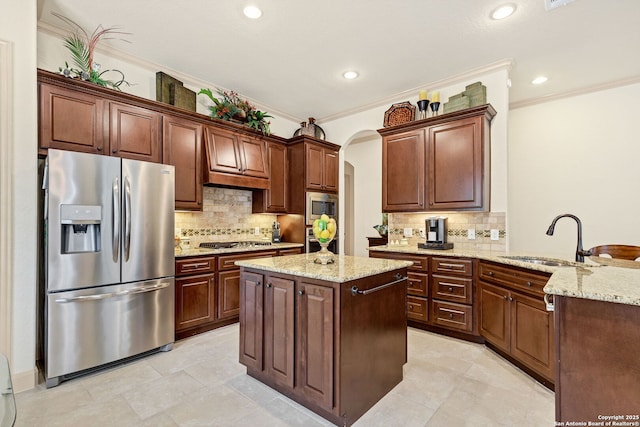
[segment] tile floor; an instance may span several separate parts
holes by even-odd
[[[238,363],[238,324],[177,342],[172,351],[154,355],[115,368],[65,382],[54,388],[46,390],[42,384],[35,389],[16,394],[18,415],[16,426],[155,426],[302,426],[307,427],[328,426],[332,424],[259,382],[247,376],[245,368]],[[410,328],[408,332],[409,359],[404,372],[404,380],[355,423],[354,427],[426,426],[430,427],[483,426],[528,426],[537,427],[554,425],[554,394],[482,345],[474,344]]]

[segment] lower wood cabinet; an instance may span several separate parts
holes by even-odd
[[[187,337],[238,321],[240,301],[240,269],[234,264],[237,260],[302,253],[303,247],[261,250],[210,256],[197,256],[180,258],[176,258],[176,311],[175,320],[176,339]]]
[[[546,310],[546,305],[543,300],[544,294],[534,288],[541,288],[550,275],[542,273],[538,274],[512,267],[480,262],[480,332],[485,340],[534,372],[547,384],[553,384],[555,375],[554,342],[554,328],[553,313]]]

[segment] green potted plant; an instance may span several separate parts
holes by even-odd
[[[265,119],[273,117],[265,112],[259,111],[250,103],[246,100],[239,97],[237,93],[233,91],[224,91],[218,88],[216,91],[219,97],[215,97],[210,89],[202,89],[197,93],[207,96],[214,104],[208,107],[211,111],[211,117],[231,121],[238,121],[244,123],[251,128],[261,132],[266,135],[270,135],[270,122]]]

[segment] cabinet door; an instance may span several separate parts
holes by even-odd
[[[240,326],[240,350],[239,361],[247,367],[260,371],[263,369],[263,276],[259,274],[248,272],[241,273],[240,284],[240,301],[241,299],[239,320]]]
[[[288,205],[288,172],[287,149],[284,145],[272,142],[268,142],[267,146],[267,150],[269,162],[269,178],[270,180],[269,189],[265,191],[266,198],[265,201],[265,211],[273,213],[286,213]]]
[[[408,132],[383,138],[382,199],[382,211],[387,212],[416,211],[425,210],[425,181],[426,177],[425,170],[425,143],[424,130]]]
[[[471,209],[483,207],[483,179],[489,179],[488,172],[483,170],[484,160],[482,129],[482,117],[476,117],[461,120],[429,128],[428,149],[428,209]]]
[[[324,154],[322,148],[314,145],[306,145],[306,186],[308,190],[323,190],[323,158]]]
[[[39,142],[40,147],[60,149],[98,154],[109,154],[108,127],[105,127],[105,109],[106,101],[91,95],[46,84],[40,84],[39,125],[40,129]]]
[[[175,300],[176,312],[175,318],[176,322],[175,329],[178,331],[191,327],[215,321],[214,274],[205,274],[203,275],[191,276],[175,279],[175,290],[176,296]]]
[[[485,339],[501,349],[508,352],[510,347],[510,318],[509,303],[510,293],[503,289],[480,281],[480,333]]]
[[[161,114],[144,108],[111,102],[110,107],[110,122],[111,126],[110,139],[110,145],[111,155],[130,159],[160,163],[162,159],[162,154],[160,136],[160,128]]]
[[[512,296],[511,307],[511,354],[516,358],[548,379],[553,382],[555,378],[554,349],[554,336],[553,313],[547,311],[542,296],[536,299],[514,292]]]
[[[266,143],[264,140],[251,137],[244,135],[238,135],[238,150],[241,161],[242,173],[245,175],[262,178],[269,178],[269,167],[267,163]]]
[[[205,135],[208,150],[207,151],[209,158],[209,166],[212,172],[222,172],[238,174],[242,174],[242,167],[240,157],[237,148],[236,135],[231,132],[207,126]]]
[[[217,319],[225,319],[237,317],[239,315],[240,285],[240,272],[238,268],[230,271],[218,272],[217,289]]]
[[[339,175],[338,171],[339,167],[338,162],[338,152],[331,150],[324,150],[323,161],[323,186],[326,191],[338,192],[338,183]]]
[[[296,386],[302,395],[326,409],[331,410],[333,403],[333,381],[334,327],[333,323],[334,317],[334,293],[333,288],[300,282],[297,289],[298,293],[296,328],[296,337],[298,353],[297,358],[297,379]]]
[[[175,166],[175,209],[202,210],[203,189],[202,176],[202,125],[189,120],[163,115],[163,159],[165,164],[169,164]]]
[[[294,281],[275,277],[266,277],[264,317],[264,348],[265,370],[275,382],[293,389],[294,385],[294,359],[295,355],[294,338]]]

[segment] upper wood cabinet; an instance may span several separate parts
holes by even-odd
[[[205,126],[205,133],[206,142],[205,146],[209,169],[205,179],[206,183],[245,187],[267,189],[268,185],[269,169],[267,162],[266,141],[252,136],[230,131],[213,126]]]
[[[52,148],[116,156],[124,158],[161,163],[162,157],[160,138],[161,114],[152,110],[110,101],[91,94],[40,82],[40,110],[39,114],[40,128],[40,148]]]
[[[105,109],[106,101],[93,95],[47,84],[39,84],[39,147],[44,148],[52,148],[100,154],[109,154],[108,125],[105,129]]]
[[[110,147],[111,155],[131,159],[158,163],[162,161],[162,153],[160,135],[160,126],[162,117],[160,113],[140,107],[110,102]]]
[[[338,153],[336,150],[311,144],[306,144],[305,152],[306,154],[306,189],[313,191],[338,192]]]
[[[445,210],[488,210],[490,201],[490,122],[497,112],[488,104],[481,106],[379,130],[383,138],[383,195],[382,208],[386,212]]]
[[[203,195],[202,168],[202,140],[203,126],[197,122],[168,115],[163,115],[163,155],[164,163],[175,166],[175,209],[196,210],[202,210]]]
[[[253,213],[287,213],[288,209],[289,175],[289,164],[287,160],[287,149],[286,145],[277,142],[267,141],[267,156],[269,167],[269,188],[265,190],[253,190],[252,201],[252,209]]]

